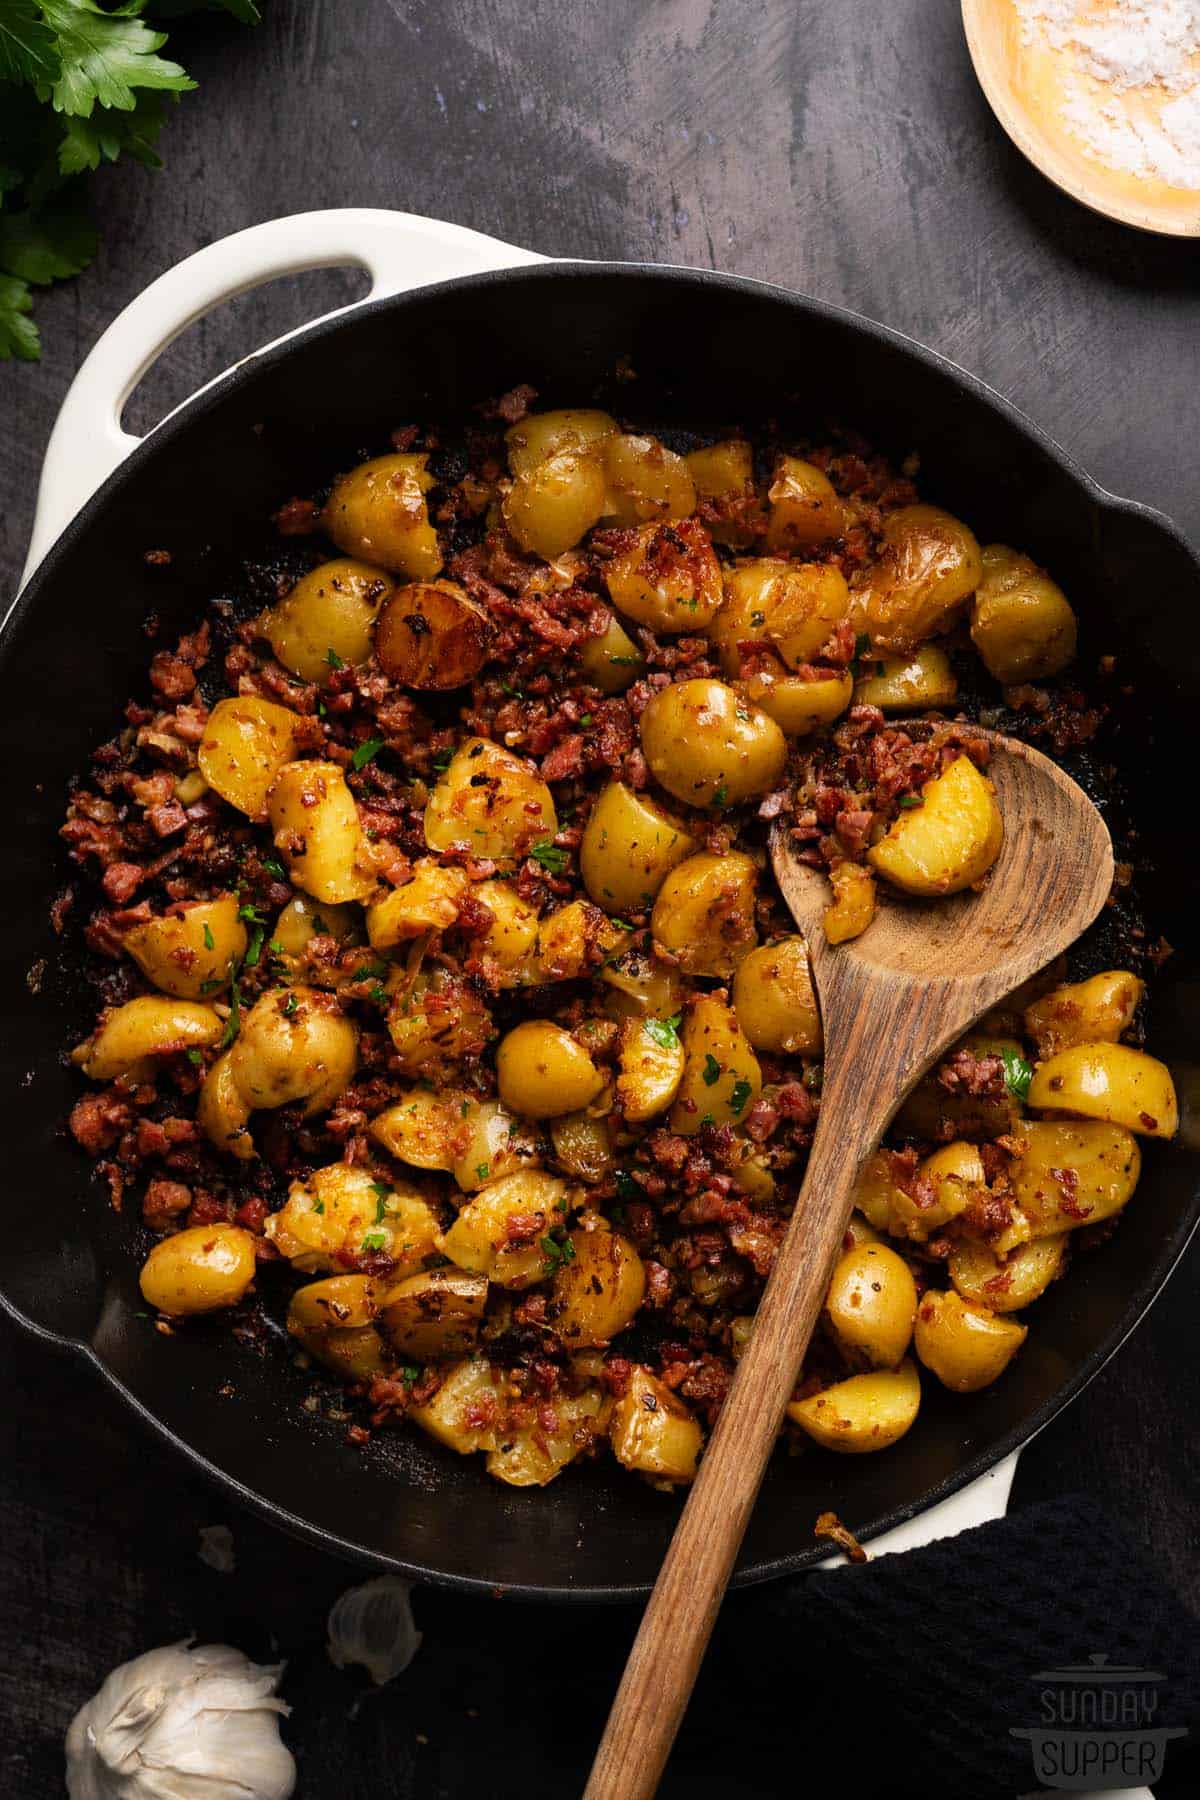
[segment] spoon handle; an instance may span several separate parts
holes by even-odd
[[[640,1625],[585,1789],[585,1800],[649,1800],[654,1794],[690,1697],[733,1566],[844,1237],[860,1169],[875,1148],[908,1080],[898,1074],[893,1048],[878,1041],[874,1046],[858,1045],[852,1077],[840,1080],[829,1070],[805,1180],[731,1388],[719,1416]]]

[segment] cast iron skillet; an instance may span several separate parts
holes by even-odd
[[[1187,946],[1196,914],[1196,874],[1181,854],[1179,798],[1200,696],[1200,666],[1187,650],[1200,609],[1200,565],[1164,518],[1100,492],[1038,429],[971,377],[881,327],[775,288],[694,271],[595,265],[547,265],[467,278],[378,302],[321,325],[240,367],[157,430],[84,508],[28,584],[0,643],[0,711],[9,748],[7,845],[0,873],[7,941],[0,991],[5,1027],[0,1057],[8,1171],[2,1300],[22,1322],[81,1353],[158,1433],[269,1517],[306,1537],[422,1579],[539,1598],[632,1599],[653,1582],[678,1506],[607,1464],[569,1471],[546,1491],[511,1491],[413,1433],[382,1435],[367,1455],[344,1444],[345,1424],[315,1418],[300,1405],[310,1383],[281,1351],[235,1344],[220,1323],[194,1325],[167,1341],[147,1321],[136,1285],[135,1222],[114,1215],[62,1124],[80,1085],[61,1053],[88,1025],[74,948],[61,949],[47,927],[47,909],[67,870],[56,844],[67,779],[111,731],[125,696],[144,691],[146,614],[159,613],[165,643],[236,576],[241,554],[263,543],[265,517],[410,421],[467,419],[480,398],[532,381],[543,405],[594,403],[660,424],[828,417],[851,423],[894,454],[920,451],[922,494],[961,513],[982,537],[1016,542],[1061,576],[1088,626],[1083,655],[1117,654],[1121,682],[1138,690],[1123,731],[1122,771],[1142,827],[1150,908],[1169,941]],[[811,1524],[829,1506],[866,1537],[949,1495],[1029,1438],[1094,1375],[1146,1310],[1183,1248],[1200,1212],[1198,1149],[1147,1143],[1142,1186],[1114,1238],[1039,1302],[1027,1346],[1000,1383],[963,1403],[928,1384],[919,1424],[900,1445],[880,1457],[777,1459],[742,1548],[740,1582],[798,1570],[820,1557]],[[1150,1025],[1152,1047],[1172,1063],[1187,1105],[1199,1018],[1191,953],[1178,952],[1159,976]],[[143,550],[167,546],[174,556],[168,579],[143,564]],[[26,974],[46,963],[37,995]]]

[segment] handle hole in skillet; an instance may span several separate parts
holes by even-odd
[[[220,305],[193,323],[163,351],[130,395],[121,422],[126,430],[142,437],[197,390],[256,349],[330,311],[364,298],[372,285],[369,273],[361,267],[316,269],[279,277]]]

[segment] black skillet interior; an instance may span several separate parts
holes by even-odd
[[[0,1064],[9,1149],[7,1225],[0,1284],[11,1306],[41,1329],[88,1346],[97,1364],[156,1426],[284,1524],[434,1579],[543,1595],[626,1597],[653,1581],[679,1506],[605,1464],[569,1471],[546,1491],[512,1491],[413,1434],[382,1435],[367,1455],[344,1444],[345,1425],[303,1409],[310,1384],[278,1346],[258,1351],[203,1323],[164,1341],[146,1317],[137,1291],[132,1222],[114,1215],[62,1125],[79,1085],[61,1050],[85,1026],[77,966],[47,930],[47,908],[66,871],[55,847],[67,779],[111,731],[125,695],[142,691],[148,647],[141,623],[151,610],[163,617],[163,642],[235,578],[241,554],[262,543],[265,516],[410,421],[467,419],[480,399],[529,380],[545,405],[596,403],[645,422],[844,420],[893,453],[920,451],[922,494],[962,513],[982,537],[1016,542],[1058,573],[1087,621],[1090,650],[1116,653],[1120,683],[1132,686],[1119,754],[1140,822],[1154,924],[1177,946],[1193,938],[1197,879],[1181,844],[1179,800],[1200,693],[1200,663],[1185,651],[1200,604],[1200,567],[1159,518],[1100,495],[1032,427],[968,377],[874,326],[771,289],[690,271],[552,266],[466,280],[370,306],[249,363],[159,431],[81,514],[28,587],[0,645],[0,700],[9,746],[9,844],[0,870],[7,927]],[[929,1385],[918,1427],[881,1457],[776,1459],[752,1521],[739,1565],[743,1581],[798,1568],[818,1557],[811,1525],[828,1506],[864,1535],[912,1515],[1024,1440],[1092,1374],[1154,1296],[1197,1218],[1198,1150],[1148,1144],[1143,1184],[1118,1233],[1039,1303],[1028,1344],[999,1385],[964,1402]],[[1195,961],[1181,952],[1165,965],[1149,1025],[1153,1047],[1172,1062],[1186,1103],[1196,1084]],[[170,575],[145,567],[144,550],[170,548]],[[37,995],[26,977],[45,963]]]

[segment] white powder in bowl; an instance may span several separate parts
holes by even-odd
[[[1181,189],[1200,189],[1200,0],[1014,0],[1024,42],[1069,53],[1076,71],[1065,77],[1062,116],[1085,151],[1114,170],[1161,180]],[[1134,109],[1122,104],[1118,96],[1135,96],[1155,103]]]

